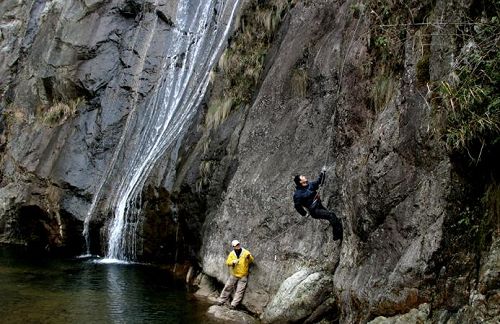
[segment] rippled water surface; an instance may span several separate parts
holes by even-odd
[[[172,281],[166,271],[152,266],[124,264],[100,264],[91,259],[55,259],[41,254],[33,255],[19,249],[0,247],[0,323],[206,323],[215,323],[204,315],[208,305],[191,297],[182,283]]]

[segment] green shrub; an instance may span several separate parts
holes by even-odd
[[[449,80],[440,82],[437,89],[438,96],[437,105],[440,113],[446,116],[443,134],[448,148],[452,151],[466,154],[474,161],[479,161],[484,148],[498,143],[500,139],[500,99],[499,92],[500,72],[499,68],[500,60],[500,51],[498,51],[498,44],[500,40],[500,26],[498,17],[491,18],[490,23],[477,25],[472,34],[467,34],[468,41],[458,56]]]
[[[216,72],[216,80],[220,80],[221,88],[215,96],[207,114],[205,125],[210,128],[219,126],[221,121],[229,114],[232,107],[238,107],[249,103],[264,67],[264,61],[271,43],[284,15],[297,1],[293,0],[272,0],[264,2],[253,0],[248,3],[241,16],[236,19],[236,31],[230,40],[229,45],[220,58]]]
[[[389,44],[389,41],[387,37],[385,36],[379,36],[375,38],[374,44],[375,46],[385,51]]]
[[[358,19],[359,17],[360,19],[361,14],[364,13],[365,8],[365,4],[361,3],[351,4],[350,8],[353,14],[354,18]]]
[[[426,39],[429,36],[427,19],[432,12],[436,4],[434,0],[409,1],[383,0],[373,0],[365,2],[367,7],[360,11],[360,19],[364,20],[369,19],[370,26],[369,49],[374,58],[376,65],[383,67],[389,68],[396,74],[404,72],[405,45],[408,35],[418,35],[422,31]]]

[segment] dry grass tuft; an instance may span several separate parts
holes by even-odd
[[[59,125],[63,123],[70,118],[74,117],[76,114],[79,106],[85,103],[84,99],[80,98],[76,98],[78,99],[71,100],[67,103],[59,102],[50,107],[47,112],[43,115],[42,121],[45,125],[52,126]]]

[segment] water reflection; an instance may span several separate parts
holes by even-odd
[[[116,265],[111,265],[106,267],[107,273],[107,290],[108,294],[107,307],[112,318],[114,323],[122,323],[126,321],[125,313],[126,309],[131,310],[135,304],[133,300],[132,301],[129,295],[128,297],[125,283],[125,279],[123,275],[123,270],[116,269]],[[132,310],[133,313],[137,313],[136,311]],[[132,278],[126,278],[130,280]],[[131,283],[135,285],[135,282]]]

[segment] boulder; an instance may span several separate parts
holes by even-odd
[[[225,323],[234,324],[255,324],[259,322],[253,317],[242,311],[235,310],[224,306],[218,306],[214,305],[208,309],[207,313],[217,319],[221,320]]]
[[[283,282],[272,300],[267,306],[261,318],[264,323],[274,323],[297,322],[304,319],[310,315],[317,307],[321,305],[332,292],[333,284],[333,277],[323,272],[317,272],[312,269],[303,269],[292,275]]]

